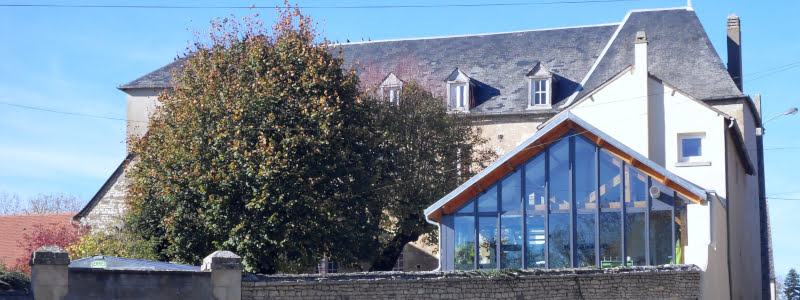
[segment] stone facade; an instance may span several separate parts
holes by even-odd
[[[83,225],[88,225],[94,230],[102,230],[108,228],[120,226],[120,217],[128,210],[125,201],[129,181],[127,175],[133,164],[131,155],[121,163],[121,164],[115,172],[101,188],[100,190],[84,209],[74,218]]]
[[[698,299],[700,295],[700,269],[692,265],[674,265],[670,266],[630,267],[603,269],[576,269],[479,272],[391,272],[314,275],[245,275],[242,280],[242,299],[416,299],[420,298],[435,299]]]

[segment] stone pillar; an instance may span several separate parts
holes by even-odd
[[[67,252],[63,249],[55,245],[50,245],[46,246],[42,246],[33,253],[30,263],[31,267],[31,282],[34,299],[39,300],[51,300],[62,299],[68,294],[68,266],[70,262]]]
[[[201,270],[211,272],[211,280],[213,296],[217,299],[222,300],[241,300],[242,261],[242,258],[229,251],[216,251],[203,259]]]

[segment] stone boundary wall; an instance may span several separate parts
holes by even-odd
[[[242,299],[417,299],[421,298],[432,299],[696,299],[700,298],[700,269],[693,265],[664,265],[666,266],[626,267],[601,269],[591,268],[548,270],[511,270],[480,272],[382,272],[316,275],[244,275],[242,279]]]

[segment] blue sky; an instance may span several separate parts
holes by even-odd
[[[211,18],[254,13],[246,9],[28,8],[23,7],[0,7],[0,162],[0,192],[14,193],[24,197],[40,193],[70,193],[86,201],[92,197],[125,155],[125,121],[51,113],[1,104],[8,103],[121,119],[125,118],[125,94],[115,88],[166,64],[183,51],[195,30],[205,30]],[[310,8],[303,11],[319,22],[322,33],[332,41],[353,41],[498,32],[620,22],[629,9],[684,6],[686,1],[630,1],[609,3],[543,4],[515,6],[361,9],[334,9]],[[733,12],[742,18],[745,93],[763,95],[765,119],[800,104],[800,100],[789,87],[797,85],[791,79],[800,78],[800,63],[783,68],[775,68],[800,61],[800,41],[796,34],[800,21],[796,16],[800,3],[792,1],[695,1],[693,5],[720,57],[726,57],[726,17]],[[770,202],[776,272],[784,275],[789,267],[800,267],[800,241],[793,230],[800,227],[800,201],[775,199],[800,199],[800,185],[795,172],[800,168],[799,117],[785,116],[769,122],[765,138],[767,194],[775,197]],[[340,6],[449,3],[491,3],[487,0],[449,1],[342,1],[299,1],[300,6]],[[229,1],[217,3],[208,1],[171,1],[170,5],[241,6],[272,6],[282,4],[277,1]],[[125,4],[154,5],[163,3],[143,1],[42,1],[36,3],[61,4]],[[269,24],[274,16],[274,9],[255,9]],[[501,1],[505,3],[550,1]],[[6,0],[1,3],[29,3]]]

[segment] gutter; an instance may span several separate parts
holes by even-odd
[[[438,261],[438,268],[432,271],[438,271],[436,272],[442,271],[442,259],[441,242],[442,244],[441,237],[441,223],[435,222],[430,219],[426,213],[425,218],[426,222],[430,224],[436,225],[438,230],[439,238],[438,237],[439,242]]]

